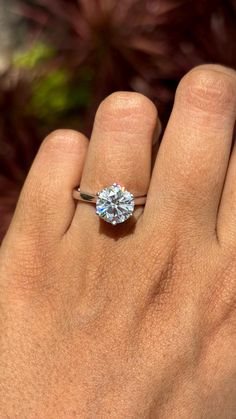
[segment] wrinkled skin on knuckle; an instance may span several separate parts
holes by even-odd
[[[235,90],[235,85],[236,75],[230,74],[226,72],[217,70],[213,67],[200,66],[189,72],[181,81],[178,88],[177,93],[178,96],[188,102],[191,109],[194,110],[204,112],[209,115],[211,114],[214,116],[223,112],[227,109],[233,109]]]
[[[96,123],[100,124],[101,121],[103,128],[106,132],[106,122],[112,121],[115,117],[121,120],[124,118],[130,117],[131,114],[133,117],[137,117],[136,123],[137,125],[137,120],[141,117],[155,123],[157,115],[157,110],[154,104],[145,96],[139,93],[133,92],[114,92],[104,100],[99,107],[96,116]],[[132,125],[132,120],[130,122]]]

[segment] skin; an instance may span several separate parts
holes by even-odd
[[[13,220],[0,251],[0,419],[49,419],[96,418],[133,419],[137,418],[184,419],[236,419],[236,150],[232,143],[236,111],[236,74],[233,70],[215,65],[205,65],[194,69],[183,78],[177,90],[175,104],[151,173],[152,142],[159,123],[155,106],[145,97],[136,93],[117,92],[103,101],[97,112],[90,144],[82,134],[68,130],[55,131],[45,139],[33,164],[21,194]],[[137,208],[133,218],[124,224],[114,227],[98,219],[93,205],[85,203],[74,204],[71,190],[80,183],[83,190],[94,192],[117,181],[135,194],[148,194],[145,208]]]

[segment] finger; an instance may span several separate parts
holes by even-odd
[[[192,70],[181,82],[177,90],[175,103],[157,158],[152,178],[145,214],[149,220],[151,215],[155,214],[154,219],[158,218],[168,222],[174,218],[177,224],[188,227],[196,226],[199,232],[205,230],[215,232],[217,213],[229,159],[235,118],[236,96],[235,74],[232,70],[220,66],[210,65],[205,65]]]
[[[236,146],[234,141],[234,144],[230,160],[226,178],[218,213],[217,232],[218,239],[220,243],[225,244],[231,247],[235,250],[236,244]]]
[[[111,95],[100,105],[96,116],[91,140],[81,182],[81,190],[94,194],[103,188],[111,185],[115,182],[120,184],[135,195],[146,195],[149,186],[151,167],[152,141],[157,123],[157,112],[155,107],[151,101],[140,94],[123,92],[119,92]],[[93,205],[79,202],[75,216],[75,227],[83,220],[87,222],[98,223],[99,219],[95,214],[95,210]]]
[[[75,205],[72,196],[72,190],[80,181],[88,144],[88,140],[81,134],[75,131],[69,130],[58,130],[49,135],[43,142],[32,166],[22,191],[13,220],[11,227],[15,235],[17,229],[19,234],[36,234],[37,237],[42,236],[44,240],[54,239],[62,236],[70,224],[75,210]]]

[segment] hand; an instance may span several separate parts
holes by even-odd
[[[25,184],[11,225],[0,251],[0,419],[145,418],[177,419],[236,419],[236,149],[231,149],[236,110],[236,74],[231,69],[209,65],[196,68],[186,75],[178,87],[174,108],[150,177],[153,136],[158,122],[156,108],[146,97],[135,93],[115,93],[107,98],[98,108],[90,145],[82,134],[69,130],[55,131],[43,142]],[[137,207],[132,218],[114,227],[98,218],[93,204],[79,202],[76,208],[72,195],[73,188],[80,184],[82,190],[94,193],[114,182],[119,182],[136,195],[148,194],[145,207]]]

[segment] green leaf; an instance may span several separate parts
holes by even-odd
[[[29,49],[25,51],[21,52],[17,51],[13,57],[12,64],[15,68],[32,69],[34,68],[42,61],[51,58],[55,55],[55,51],[52,47],[41,42],[37,42]]]

